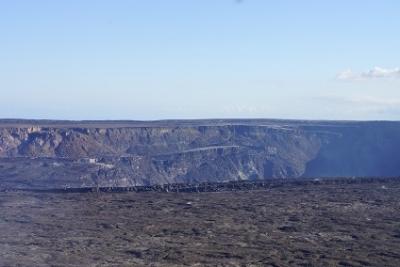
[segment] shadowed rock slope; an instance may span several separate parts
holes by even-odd
[[[217,182],[236,180],[269,179],[284,179],[306,177],[335,177],[352,176],[363,177],[382,176],[391,177],[400,176],[400,122],[287,121],[283,120],[214,120],[138,122],[132,121],[82,121],[78,122],[60,121],[2,120],[0,124],[0,188],[43,188],[127,186],[178,183]]]

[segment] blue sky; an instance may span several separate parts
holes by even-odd
[[[112,119],[231,118],[258,118],[400,120],[400,0],[334,0],[330,1],[310,0],[282,0],[278,1],[256,0],[186,0],[98,1],[84,0],[54,1],[5,0],[0,2],[0,118],[93,119]]]

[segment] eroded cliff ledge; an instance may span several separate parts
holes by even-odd
[[[235,180],[262,179],[287,179],[305,177],[335,177],[352,176],[363,177],[380,176],[391,177],[400,176],[400,122],[289,121],[281,120],[212,120],[140,122],[130,121],[84,121],[80,122],[52,121],[3,120],[0,124],[0,188],[42,188],[130,186],[174,183],[217,182]]]

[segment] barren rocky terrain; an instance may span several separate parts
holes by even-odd
[[[281,120],[213,120],[140,122],[136,121],[56,121],[0,120],[0,266],[325,266],[400,266],[400,178],[400,134],[400,122],[297,121]]]
[[[360,183],[319,183],[289,184],[264,190],[191,193],[128,192],[122,193],[84,193],[0,192],[0,266],[360,266],[400,266],[400,180],[386,179]]]

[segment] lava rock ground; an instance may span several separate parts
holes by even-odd
[[[371,183],[351,184],[331,184],[294,186],[290,185],[266,190],[208,193],[165,193],[151,192],[137,193],[133,192],[119,193],[64,193],[0,192],[0,266],[400,266],[400,181],[381,182],[376,181]]]

